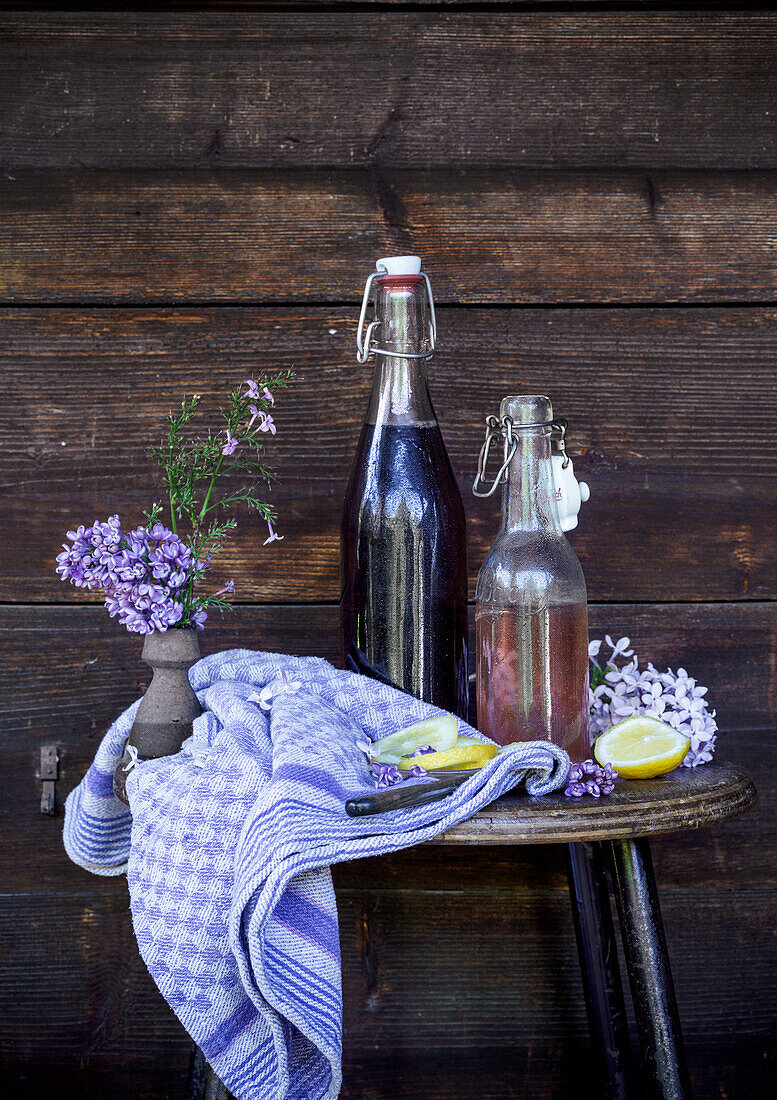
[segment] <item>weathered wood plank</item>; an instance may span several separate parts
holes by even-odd
[[[514,1065],[513,1096],[578,1096],[569,1074],[587,1049],[586,1025],[566,898],[533,898],[524,904],[519,896],[492,902],[443,892],[421,901],[412,893],[380,896],[358,906],[354,922],[357,939],[344,953],[344,973],[349,990],[360,980],[362,996],[348,1013],[351,1053],[361,1052],[363,1037],[373,1039],[379,1050],[391,1041],[394,1062],[393,1093],[378,1091],[377,1096],[429,1097],[440,1100],[450,1095],[473,1095],[474,1082],[466,1070],[470,1050],[490,1050],[494,1060],[486,1078],[496,1097],[505,1057]],[[730,930],[720,897],[664,894],[662,902],[681,1016],[694,1076],[707,1085],[713,1076],[695,1050],[697,1043],[708,1052],[713,1034],[720,1049],[715,1061],[718,1070],[739,1046],[756,1040],[764,1051],[773,1049],[770,1029],[775,998],[762,964],[747,948],[749,932],[772,958],[775,941],[770,929],[762,924],[762,899],[730,894],[731,914],[743,918],[743,926]],[[707,918],[725,942],[720,948],[736,971],[738,952],[745,952],[742,974],[717,971],[723,959],[711,960],[708,944],[700,942],[696,921]],[[532,1056],[547,1057],[548,1046],[558,1047],[555,1083],[533,1079]],[[443,1051],[450,1051],[458,1071],[434,1081]],[[432,1055],[426,1073],[415,1059],[410,1064],[422,1078],[402,1067],[413,1050]],[[349,923],[343,898],[340,903],[345,946]],[[765,1002],[753,1004],[752,989],[758,989]],[[524,1018],[520,989],[529,998]],[[542,973],[534,969],[538,957],[545,964]]]
[[[656,167],[777,168],[777,128],[770,75],[777,63],[777,26],[767,13],[646,13],[394,12],[302,13],[189,12],[182,14],[119,11],[79,16],[41,13],[5,16],[0,50],[0,162],[6,167],[185,168],[330,167],[379,162],[396,166]]]
[[[140,661],[141,637],[127,633],[99,607],[6,606],[0,607],[0,651],[4,655],[0,688],[4,717],[4,748],[21,749],[53,740],[74,748],[87,736],[101,736],[112,716],[133,701],[149,682],[150,670]],[[709,685],[724,728],[742,730],[768,729],[777,724],[772,655],[777,646],[777,602],[730,604],[591,604],[590,625],[592,637],[629,635],[642,661],[687,666],[699,680]],[[338,663],[338,610],[336,606],[239,605],[234,614],[213,617],[201,639],[204,654],[233,646],[318,655]],[[69,776],[63,760],[61,775]]]
[[[20,1061],[12,1051],[4,1058],[0,1053],[0,1063],[3,1067],[4,1100],[44,1100],[50,1092],[52,1079],[57,1081],[57,1100],[104,1100],[107,1095],[113,1100],[182,1100],[185,1094],[187,1079],[186,1069],[171,1071],[167,1069],[167,1059],[148,1068],[137,1070],[95,1059],[86,1059],[82,1062]],[[175,1060],[184,1066],[186,1041],[182,1038],[178,1055]]]
[[[571,538],[585,569],[593,600],[762,598],[777,596],[777,550],[772,535],[777,443],[772,427],[777,414],[775,311],[755,309],[525,310],[443,309],[440,315],[440,351],[430,366],[432,390],[467,511],[471,584],[496,530],[500,502],[474,498],[471,491],[484,418],[508,392],[547,392],[570,423],[570,448],[593,493]],[[148,447],[159,438],[163,416],[188,392],[201,392],[213,414],[226,391],[250,373],[294,364],[299,378],[274,409],[279,430],[269,449],[279,477],[273,492],[285,541],[261,548],[267,529],[249,516],[223,559],[223,576],[235,579],[239,600],[337,600],[341,504],[370,387],[370,369],[354,367],[354,309],[176,309],[164,310],[0,310],[0,364],[5,398],[0,406],[0,438],[3,538],[0,553],[0,598],[7,601],[95,599],[57,580],[53,562],[67,528],[118,511],[131,527],[160,490],[157,471],[147,462]]]
[[[534,1031],[524,1037],[521,1046],[489,1046],[487,1039],[477,1049],[408,1051],[404,1043],[393,1044],[391,1055],[383,1048],[353,1055],[346,1050],[345,1077],[341,1100],[418,1100],[420,1087],[424,1100],[468,1100],[476,1095],[487,1100],[520,1100],[527,1096],[537,1100],[600,1100],[601,1092],[589,1072],[590,1047],[584,1038],[559,1040],[554,1061],[545,1062],[542,1037]],[[716,1100],[720,1095],[734,1097],[745,1081],[748,1100],[773,1100],[773,1072],[774,1050],[768,1038],[754,1040],[743,1035],[722,1043],[714,1035],[688,1051],[694,1100]],[[466,1027],[466,999],[463,1003],[462,1027]]]
[[[18,170],[0,176],[0,301],[22,303],[222,301],[229,302],[358,300],[366,270],[380,254],[414,251],[424,256],[441,302],[501,303],[773,301],[777,284],[773,227],[777,210],[777,173],[739,172],[472,170],[389,171],[374,166],[359,169],[109,171]]]
[[[303,7],[301,0],[201,0],[195,3],[190,0],[163,0],[153,10],[161,12],[233,12],[250,13],[275,12],[286,9],[299,10]],[[601,0],[423,0],[423,8],[476,7],[535,10],[545,4],[555,8],[568,8],[571,12],[590,4],[601,4]],[[52,0],[0,0],[0,9],[16,12],[57,12],[61,10]],[[330,9],[363,10],[368,6],[363,0],[316,0],[315,8],[320,12]],[[417,12],[421,6],[416,0],[376,0],[374,7],[405,9]],[[80,0],[79,12],[104,12],[99,0]],[[619,6],[622,11],[637,10],[644,4],[654,4],[656,0],[626,0]],[[122,6],[124,12],[143,11],[142,0],[135,0]],[[754,3],[746,5],[747,9],[757,9],[760,5]]]
[[[41,743],[57,742],[61,758],[57,797],[60,813],[65,796],[82,777],[108,724],[147,686],[148,670],[139,660],[140,640],[123,632],[98,608],[0,607],[0,650],[5,656],[0,673],[0,697],[3,701],[3,768],[0,773],[1,880],[18,891],[61,889],[76,873],[66,860],[60,837],[60,819],[39,814],[40,786],[35,777]],[[720,755],[753,774],[760,798],[753,812],[719,830],[703,830],[685,847],[666,841],[672,883],[717,889],[735,889],[743,883],[777,887],[773,855],[775,849],[777,740],[772,656],[777,649],[777,605],[756,604],[716,605],[594,605],[591,609],[592,636],[629,634],[643,662],[650,659],[661,665],[684,663],[709,689],[721,726]],[[333,607],[241,607],[233,616],[212,624],[202,638],[205,653],[237,645],[337,658],[337,610]],[[515,866],[499,855],[493,888],[512,890],[522,877],[528,882],[548,855],[537,857],[522,853]],[[476,885],[462,858],[454,855],[452,864],[470,885]],[[340,872],[347,882],[362,882],[363,866]],[[555,861],[550,879],[541,879],[548,886],[558,887],[561,868]],[[412,882],[420,887],[427,873],[422,867]],[[392,875],[387,870],[378,883],[384,887]],[[37,852],[33,867],[27,857],[30,850]]]
[[[449,882],[432,891],[338,892],[343,962],[345,1031],[345,1097],[449,1100],[472,1096],[479,1076],[483,1095],[531,1095],[553,1100],[587,1094],[576,1087],[587,1048],[586,1026],[568,902],[562,892],[493,894],[461,890]],[[115,1096],[126,1097],[124,1072],[131,1081],[161,1066],[159,1091],[139,1095],[172,1097],[171,1076],[181,1077],[188,1058],[189,1041],[145,972],[132,940],[126,892],[95,879],[93,897],[3,897],[0,927],[4,961],[0,981],[4,1083],[11,1083],[13,1096],[30,1096],[21,1086],[44,1065],[57,1077],[58,1095],[74,1096],[86,1065],[103,1083],[116,1074]],[[771,1095],[756,1064],[773,1055],[771,966],[775,943],[768,916],[775,894],[668,892],[662,898],[680,1008],[697,1095],[712,1096],[711,1083],[732,1080],[749,1057],[749,1095],[758,1100]]]
[[[191,1041],[159,993],[140,958],[130,922],[125,881],[121,889],[97,887],[77,898],[7,896],[0,897],[0,951],[4,960],[0,982],[0,1042],[5,1096],[37,1095],[23,1090],[43,1067],[58,1080],[57,1094],[76,1095],[69,1078],[79,1079],[85,1067],[95,1071],[98,1081],[111,1066],[115,1080],[113,1096],[182,1097]],[[157,1091],[150,1091],[150,1075],[158,1071]],[[97,1097],[94,1080],[82,1095]]]
[[[0,927],[6,981],[0,986],[4,1039],[13,1043],[14,1054],[23,1061],[54,1061],[103,1053],[115,1060],[125,1057],[128,1067],[150,1066],[171,1056],[175,1059],[167,1069],[186,1069],[186,1061],[180,1062],[181,1038],[186,1034],[172,1011],[163,1001],[139,956],[128,913],[126,881],[122,889],[94,890],[92,898],[2,896],[0,904],[3,914]],[[48,1003],[54,1011],[45,1020],[45,1051],[40,1050],[40,1005]]]

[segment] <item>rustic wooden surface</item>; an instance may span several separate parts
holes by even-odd
[[[733,766],[716,762],[704,768],[677,770],[669,775],[652,780],[619,781],[610,796],[600,801],[566,798],[561,790],[550,796],[529,798],[522,792],[510,792],[468,820],[460,823],[436,838],[434,844],[479,845],[509,845],[619,839],[655,835],[720,823],[747,811],[755,803],[756,791],[749,774]]]
[[[393,168],[262,170],[15,170],[0,175],[0,250],[11,259],[0,270],[0,301],[20,303],[276,302],[355,301],[361,294],[366,257],[414,251],[423,255],[441,302],[503,303],[773,301],[777,287],[777,255],[774,225],[777,212],[777,172],[650,171],[506,169],[397,169]]]
[[[498,524],[499,501],[473,498],[471,489],[485,418],[508,392],[546,391],[570,422],[570,451],[593,492],[573,541],[585,569],[592,600],[701,600],[774,598],[777,594],[777,551],[772,532],[777,409],[776,309],[727,308],[514,310],[445,308],[439,311],[440,350],[430,367],[434,398],[467,508],[471,586]],[[128,522],[138,522],[151,494],[160,495],[158,473],[147,461],[148,444],[159,436],[161,419],[185,391],[202,393],[214,411],[222,394],[251,372],[293,365],[299,378],[273,410],[280,430],[268,451],[280,475],[273,492],[286,538],[266,552],[257,549],[260,522],[248,520],[224,558],[224,576],[236,578],[240,600],[336,600],[338,596],[339,528],[341,503],[370,386],[370,369],[354,366],[356,311],[350,308],[64,309],[0,309],[0,368],[5,382],[0,408],[0,469],[4,535],[0,549],[0,598],[7,601],[95,600],[61,584],[52,567],[64,530],[120,508]]]
[[[662,904],[697,1100],[773,1096],[777,782],[775,471],[777,256],[775,223],[777,19],[770,10],[653,10],[646,4],[549,3],[322,5],[208,3],[196,14],[174,0],[152,12],[7,12],[0,14],[0,577],[0,1073],[8,1100],[70,1099],[182,1100],[190,1043],[143,968],[132,938],[125,881],[97,879],[67,863],[60,841],[62,799],[78,781],[107,725],[147,684],[138,640],[121,634],[98,605],[54,578],[51,564],[66,527],[117,510],[134,520],[153,494],[153,472],[143,458],[161,417],[186,389],[215,400],[235,379],[293,364],[299,379],[278,406],[276,501],[286,539],[264,551],[250,522],[225,556],[221,575],[235,579],[242,603],[234,617],[209,624],[204,649],[243,645],[336,657],[337,527],[342,494],[369,388],[369,369],[354,366],[355,312],[366,271],[380,253],[422,251],[440,303],[440,349],[431,366],[433,392],[467,508],[471,581],[495,529],[498,506],[469,493],[483,418],[507,391],[544,390],[571,423],[572,452],[593,493],[573,540],[590,582],[592,635],[630,634],[643,661],[686,666],[709,686],[721,727],[721,757],[754,776],[760,798],[752,811],[722,825],[653,841]],[[345,1000],[344,1100],[588,1099],[586,1024],[560,848],[434,845],[333,869],[340,912]],[[40,815],[39,746],[54,741],[62,757],[55,818]]]
[[[3,164],[11,168],[328,168],[379,163],[400,168],[426,166],[628,167],[777,168],[777,119],[774,112],[772,70],[777,62],[777,28],[768,13],[645,12],[527,13],[502,11],[475,13],[356,11],[345,17],[321,12],[244,14],[170,13],[149,20],[147,12],[99,13],[73,20],[58,14],[6,15],[0,47],[0,94],[5,106],[0,132]]]
[[[572,1080],[587,1056],[587,1033],[569,906],[563,880],[550,884],[540,868],[530,884],[518,875],[490,877],[491,855],[480,866],[480,881],[456,881],[457,868],[447,849],[438,849],[420,884],[415,850],[397,858],[394,879],[379,883],[384,860],[336,869],[345,992],[345,1099],[362,1100],[366,1095],[440,1099],[470,1095],[563,1097],[559,1084]],[[55,1075],[61,1097],[112,1095],[130,1100],[137,1080],[144,1084],[138,1096],[181,1098],[189,1047],[181,1027],[156,993],[131,940],[123,881],[95,881],[74,869],[71,893],[17,900],[7,906],[2,919],[4,958],[12,965],[4,980],[4,1031],[16,1057],[5,1061],[6,1096],[28,1098]],[[746,891],[729,892],[724,909],[715,884],[692,894],[663,885],[662,904],[697,1092],[712,1096],[722,1084],[733,1097],[747,1057],[748,1088],[756,1096],[770,1097],[771,1068],[754,1057],[768,1043],[772,1024],[770,975],[762,965],[771,950],[773,930],[762,918],[762,903]],[[61,946],[44,968],[39,959],[40,943],[50,943],[53,929]],[[24,977],[25,972],[57,976],[57,995]],[[360,869],[371,871],[373,885],[342,875]],[[715,976],[710,976],[709,942],[716,944]],[[546,848],[543,862],[555,861],[556,849]],[[50,1045],[43,1052],[37,1040],[44,1033]]]

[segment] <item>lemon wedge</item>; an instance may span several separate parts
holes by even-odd
[[[667,724],[656,719],[644,716],[636,716],[618,723],[597,739],[594,749],[594,757],[602,765],[609,763],[618,773],[620,777],[630,779],[645,779],[663,775],[673,770],[681,764],[690,746],[690,739]]]
[[[442,716],[428,719],[405,728],[393,734],[388,735],[374,742],[371,747],[371,758],[382,763],[396,763],[404,756],[427,744],[439,751],[450,749],[455,745],[458,737],[458,725],[454,715],[447,714]]]
[[[486,762],[497,755],[497,746],[478,742],[477,743],[460,745],[456,743],[455,747],[433,753],[400,760],[398,764],[399,769],[405,771],[419,764],[424,770],[459,770],[476,769],[483,766]]]

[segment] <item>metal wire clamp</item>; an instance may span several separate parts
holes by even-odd
[[[424,272],[420,273],[426,287],[430,312],[429,325],[429,349],[421,353],[398,353],[371,344],[373,331],[380,325],[375,319],[364,329],[373,281],[387,273],[384,265],[378,264],[375,271],[368,276],[364,291],[357,331],[357,362],[363,365],[372,354],[377,353],[396,358],[411,359],[428,359],[434,354],[437,333],[435,308],[433,294],[428,276]]]
[[[559,449],[563,458],[562,467],[566,468],[570,461],[566,448],[567,421],[561,417],[542,424],[515,424],[510,416],[499,418],[490,414],[485,420],[486,428],[485,439],[480,451],[476,476],[472,486],[473,495],[480,498],[486,498],[493,495],[500,483],[505,480],[508,468],[517,451],[518,441],[514,433],[518,430],[541,427],[549,427],[559,435]],[[478,485],[486,485],[486,470],[491,446],[498,435],[504,438],[503,462],[490,487],[483,492]]]
[[[552,421],[551,426],[553,430],[559,433],[558,445],[559,451],[563,458],[562,464],[562,468],[566,469],[570,462],[566,447],[566,436],[568,424],[566,419],[562,418],[557,418]]]
[[[481,498],[486,498],[491,496],[505,476],[510,463],[516,453],[518,444],[513,435],[513,422],[511,417],[507,416],[501,419],[493,415],[488,415],[486,419],[486,433],[484,442],[480,452],[477,471],[472,490],[474,495]],[[478,484],[486,484],[485,477],[487,464],[491,445],[497,436],[504,436],[504,460],[491,486],[485,491],[479,490]]]

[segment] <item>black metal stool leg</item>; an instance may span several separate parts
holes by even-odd
[[[643,1058],[643,1068],[651,1100],[691,1100],[690,1082],[648,840],[642,839],[609,842],[613,878],[613,884]]]
[[[185,1095],[185,1100],[232,1100],[232,1096],[208,1064],[200,1048],[195,1046],[191,1056],[188,1078]]]
[[[600,844],[594,843],[574,843],[567,846],[567,872],[594,1060],[600,1089],[605,1100],[633,1100],[634,1092],[631,1088],[630,1046],[623,991],[620,974],[605,866],[605,857]]]

